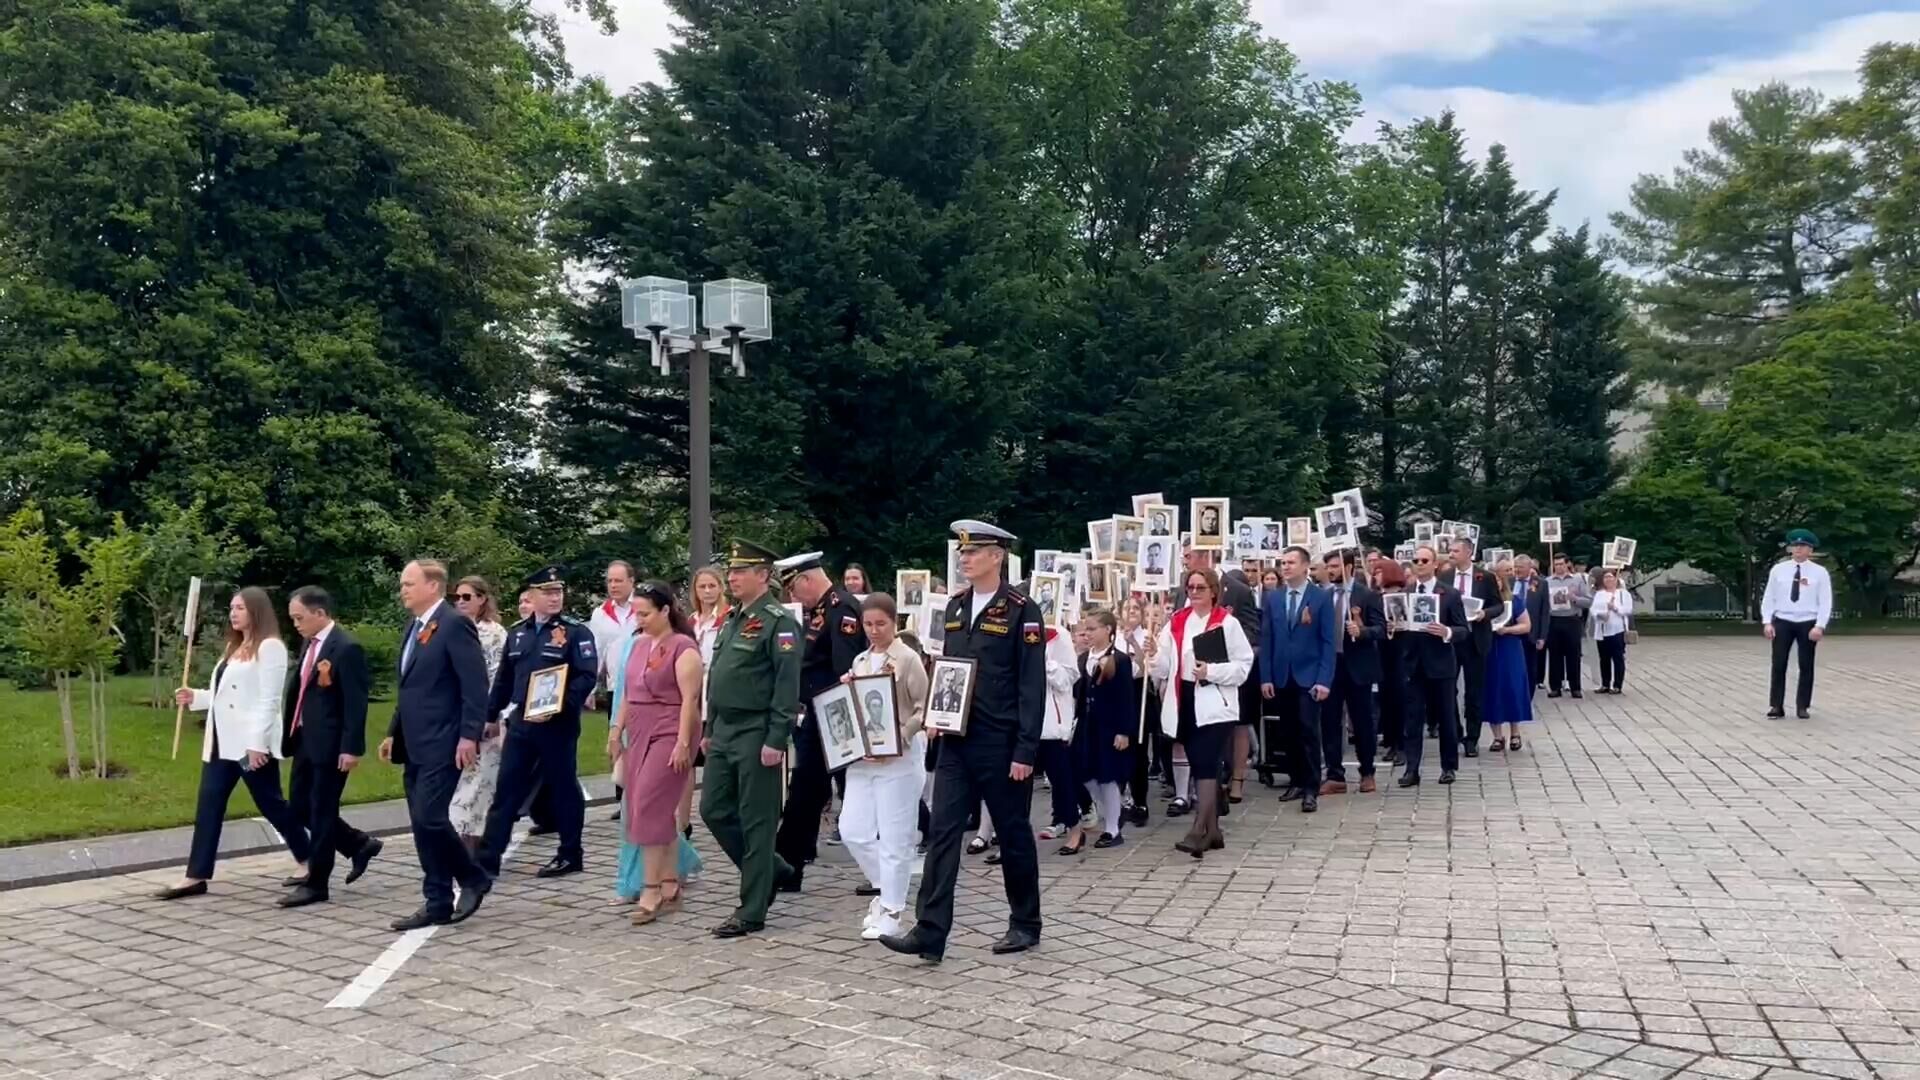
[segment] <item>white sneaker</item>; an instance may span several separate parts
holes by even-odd
[[[869,908],[863,917],[862,926],[863,933],[871,929],[884,910],[880,897],[873,897],[870,902]]]
[[[889,912],[882,908],[878,910],[871,923],[862,933],[863,940],[875,940],[884,935],[898,936],[903,929],[899,913]]]

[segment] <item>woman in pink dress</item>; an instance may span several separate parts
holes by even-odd
[[[683,839],[676,824],[676,810],[692,767],[699,730],[703,665],[690,622],[675,606],[671,590],[661,582],[648,582],[634,593],[637,631],[614,657],[612,708],[621,721],[609,739],[609,755],[620,753],[625,803],[622,816],[624,835],[618,886],[620,896],[634,898],[632,922],[640,926],[678,908],[682,899],[675,848]]]

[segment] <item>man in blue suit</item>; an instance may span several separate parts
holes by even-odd
[[[412,616],[402,641],[397,700],[388,736],[380,746],[381,760],[401,764],[412,829],[424,877],[424,904],[417,912],[393,923],[393,929],[403,931],[461,921],[474,914],[491,885],[491,879],[477,863],[449,821],[449,805],[462,770],[476,759],[485,719],[488,691],[484,654],[474,624],[445,601],[446,566],[428,559],[409,563],[400,577],[400,601]],[[462,888],[456,905],[452,884],[456,880]]]
[[[1282,557],[1282,588],[1263,599],[1260,662],[1263,697],[1276,701],[1294,770],[1280,800],[1300,799],[1303,813],[1315,813],[1323,769],[1318,713],[1334,681],[1336,639],[1340,629],[1327,592],[1309,580],[1311,557],[1303,547],[1287,547]]]

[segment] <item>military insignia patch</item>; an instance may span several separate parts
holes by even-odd
[[[859,624],[857,620],[850,616],[843,616],[841,620],[841,632],[845,635],[856,635],[859,631]]]
[[[1023,624],[1023,640],[1028,644],[1037,644],[1041,641],[1040,632],[1040,624],[1030,622]]]
[[[777,634],[777,642],[779,650],[783,652],[790,652],[794,650],[796,642],[796,636],[794,632],[788,631],[782,631]]]

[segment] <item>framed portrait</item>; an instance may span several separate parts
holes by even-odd
[[[1111,586],[1110,569],[1113,564],[1096,562],[1088,564],[1086,576],[1086,597],[1089,602],[1105,604],[1114,602]]]
[[[1114,518],[1107,518],[1088,522],[1087,527],[1090,547],[1093,561],[1114,561]]]
[[[944,579],[950,589],[957,588],[959,582],[963,581],[964,577],[960,569],[959,546],[957,539],[950,538],[947,542],[946,572]]]
[[[1634,539],[1616,536],[1603,547],[1603,568],[1622,569],[1632,566],[1638,543]]]
[[[1431,544],[1438,558],[1443,559],[1449,556],[1454,536],[1450,533],[1443,532],[1432,535]]]
[[[1541,543],[1557,544],[1562,542],[1562,519],[1558,517],[1541,517],[1539,521],[1539,539]]]
[[[1472,622],[1477,620],[1484,607],[1484,601],[1477,597],[1469,595],[1462,595],[1462,604],[1467,621]]]
[[[1332,497],[1332,502],[1346,507],[1350,527],[1357,532],[1368,524],[1368,514],[1361,488],[1352,488],[1335,493]]]
[[[1386,624],[1392,627],[1403,628],[1409,624],[1408,604],[1409,594],[1397,592],[1383,594],[1382,598]]]
[[[1146,517],[1148,508],[1155,505],[1165,505],[1166,501],[1163,492],[1150,493],[1131,496],[1131,504],[1132,514],[1137,517]]]
[[[1131,580],[1130,568],[1118,563],[1112,565],[1109,578],[1110,588],[1115,606],[1124,603],[1130,594]]]
[[[1036,573],[1026,582],[1030,596],[1039,607],[1045,624],[1056,627],[1061,626],[1065,607],[1064,585],[1059,573]]]
[[[1567,588],[1553,588],[1550,592],[1550,604],[1552,608],[1561,609],[1573,607],[1572,591]]]
[[[524,718],[530,722],[540,722],[558,715],[563,708],[568,669],[566,664],[562,664],[534,671],[529,677]]]
[[[1510,621],[1512,613],[1511,605],[1503,603],[1494,611],[1489,620],[1490,628],[1495,631],[1502,629]]]
[[[1176,570],[1177,556],[1170,538],[1149,536],[1141,540],[1138,560],[1134,568],[1134,579],[1139,589],[1147,592],[1171,590]]]
[[[1284,538],[1285,522],[1269,518],[1258,519],[1262,522],[1259,556],[1262,560],[1270,561],[1278,558],[1285,545]]]
[[[1419,545],[1411,541],[1407,541],[1397,544],[1393,552],[1393,560],[1398,563],[1405,564],[1410,564]]]
[[[1259,557],[1260,545],[1268,518],[1240,518],[1234,525],[1232,554],[1236,560],[1255,559]]]
[[[1146,505],[1141,516],[1145,523],[1145,535],[1153,536],[1176,537],[1180,531],[1180,521],[1178,508],[1162,502]]]
[[[926,727],[945,733],[965,735],[977,673],[976,662],[971,658],[958,658],[941,656],[932,661],[930,675],[930,690],[926,718]]]
[[[927,596],[931,591],[931,572],[923,570],[904,570],[896,572],[896,585],[895,598],[900,611],[917,610],[925,604]]]
[[[1465,522],[1457,523],[1459,527],[1454,533],[1455,539],[1465,539],[1477,551],[1480,546],[1480,527],[1476,524]]]
[[[1322,553],[1349,547],[1357,546],[1357,537],[1346,506],[1340,503],[1336,503],[1315,509],[1315,517],[1321,539]]]
[[[1421,544],[1432,544],[1438,531],[1432,521],[1419,521],[1414,523],[1413,530],[1413,539],[1416,545]]]
[[[813,708],[821,737],[827,770],[836,772],[866,755],[866,746],[856,712],[857,707],[851,683],[837,683],[813,697]]]
[[[1057,560],[1062,553],[1056,549],[1039,549],[1034,552],[1034,571],[1039,572],[1055,572]]]
[[[1145,529],[1145,522],[1143,518],[1123,515],[1116,515],[1113,519],[1113,557],[1115,561],[1132,562],[1137,556],[1140,539]]]
[[[946,610],[951,598],[947,594],[927,593],[924,606],[920,609],[922,630],[920,636],[922,645],[930,652],[937,654],[943,651],[947,633]]]
[[[1286,546],[1308,547],[1311,543],[1313,527],[1313,519],[1309,517],[1288,517],[1286,521]]]
[[[1407,627],[1418,629],[1439,622],[1439,604],[1441,597],[1436,594],[1415,594],[1398,594],[1405,598],[1408,605]]]
[[[903,751],[895,684],[892,675],[881,674],[854,678],[850,685],[859,716],[861,732],[865,745],[865,756],[877,758],[899,757]]]
[[[1080,558],[1085,562],[1090,563],[1094,561],[1093,556],[1093,552],[1091,548],[1082,548],[1080,551]]]
[[[1192,500],[1190,507],[1192,534],[1191,550],[1226,551],[1227,543],[1227,529],[1230,518],[1230,500],[1225,498],[1198,498]]]
[[[1026,580],[1025,573],[1021,557],[1010,552],[1007,556],[1006,570],[1007,580],[1011,582],[1018,582]]]

